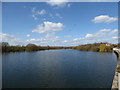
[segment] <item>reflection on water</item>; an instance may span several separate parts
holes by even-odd
[[[93,52],[89,52],[73,50],[44,50],[46,51],[28,52],[23,52],[3,54],[3,88],[44,88],[42,87],[51,88],[110,88],[112,83],[114,73],[116,64],[117,58],[114,53],[105,53]]]

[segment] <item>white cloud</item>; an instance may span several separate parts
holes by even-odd
[[[44,20],[46,18],[42,19],[41,17],[46,14],[47,14],[47,11],[45,9],[39,10],[36,9],[36,7],[33,7],[32,10],[32,16],[34,20],[40,20],[38,19]]]
[[[113,37],[103,40],[103,42],[108,42],[114,44],[118,44],[118,38],[120,37]]]
[[[35,14],[32,15],[32,16],[34,20],[39,20]]]
[[[37,11],[37,14],[42,15],[46,14],[46,10],[42,9],[43,10]]]
[[[66,35],[63,37],[68,38],[73,37],[70,35]]]
[[[62,19],[63,18],[59,13],[53,14],[49,13],[50,18],[52,18],[52,19],[56,17]]]
[[[111,31],[111,29],[110,29],[102,29],[98,31],[107,32]]]
[[[83,38],[77,38],[73,39],[73,41],[80,41],[85,39]]]
[[[2,40],[5,41],[13,40],[17,40],[17,38],[15,36],[4,33],[0,33],[0,37],[2,37]]]
[[[92,34],[86,34],[85,37],[87,39],[95,39],[102,38],[114,35],[117,35],[118,34],[118,30],[116,29],[110,30],[112,29],[104,29],[101,31],[100,29],[99,32]]]
[[[95,17],[92,21],[95,23],[110,23],[118,20],[119,19],[115,17],[111,17],[107,15],[102,15]]]
[[[60,42],[60,39],[54,39],[56,40],[51,40],[54,42]]]
[[[67,7],[70,8],[71,6],[71,4],[67,4]]]
[[[95,34],[86,34],[85,38],[90,39],[94,39],[102,37],[104,35],[99,34],[101,33],[97,33]]]
[[[43,22],[43,24],[38,25],[36,29],[32,30],[32,32],[39,33],[46,33],[55,31],[59,31],[63,29],[63,24],[61,23],[55,23],[47,21],[45,22]]]
[[[93,34],[85,34],[87,35],[84,37],[89,38],[96,36]]]
[[[66,40],[64,40],[63,43],[68,43],[68,41]]]
[[[61,42],[61,41],[59,36],[56,36],[54,32],[50,32],[52,33],[45,33],[47,34],[43,37],[38,39],[33,38],[26,41],[28,43],[32,43],[38,45],[59,45],[57,44]]]
[[[56,16],[60,18],[61,19],[62,19],[61,15],[58,13],[56,13]]]
[[[0,33],[0,37],[2,37],[2,40],[0,41],[7,42],[11,45],[24,45],[26,43],[22,40],[21,40],[13,35],[8,34],[4,33]]]
[[[55,37],[55,33],[53,32],[49,33],[47,33],[45,37],[47,39],[53,39]]]
[[[55,32],[50,32],[52,33],[47,33],[44,38],[47,40],[51,41],[56,42],[60,41],[60,37],[55,35]]]
[[[29,34],[25,35],[28,37],[31,37],[31,35]]]
[[[110,34],[118,34],[118,30],[116,29],[115,29],[111,31]]]
[[[48,45],[49,44],[46,40],[45,38],[41,38],[37,39],[33,38],[25,41],[28,45],[30,43],[38,45]]]
[[[50,13],[49,15],[51,18],[55,18],[52,16],[54,15]]]
[[[36,7],[33,7],[32,10],[33,13],[35,13],[36,9]]]
[[[47,1],[48,4],[52,6],[61,6],[59,7],[64,6],[66,5],[66,4],[69,0],[51,0]]]
[[[111,37],[114,39],[119,39],[120,37]]]
[[[25,40],[30,43],[33,42],[31,43],[37,42],[41,42],[46,40],[42,38],[38,39],[32,38],[33,39]]]

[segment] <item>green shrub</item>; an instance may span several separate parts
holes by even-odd
[[[38,51],[39,49],[39,47],[34,44],[29,44],[26,46],[26,50],[24,51]]]

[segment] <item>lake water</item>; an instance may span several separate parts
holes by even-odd
[[[66,50],[49,50],[33,52],[25,52],[9,53],[3,54],[2,58],[3,62],[3,88],[109,88],[111,87],[117,61],[117,58],[115,54],[113,53],[108,53],[90,52],[74,50],[68,50],[70,49]]]

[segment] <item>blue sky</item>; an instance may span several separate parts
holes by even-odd
[[[1,35],[2,37],[2,41],[10,42],[8,43],[11,45],[25,45],[29,43],[37,44],[38,45],[42,45],[47,46],[45,45],[56,46],[73,46],[90,43],[101,42],[117,43],[118,35],[117,37],[118,31],[118,9],[117,2],[95,2],[97,3],[89,2],[66,2],[62,3],[58,2],[59,3],[49,2],[37,2],[33,3],[29,2],[15,2],[17,3],[12,2],[8,3],[9,2],[3,2],[2,5],[2,14],[3,18],[2,22],[3,26]]]

